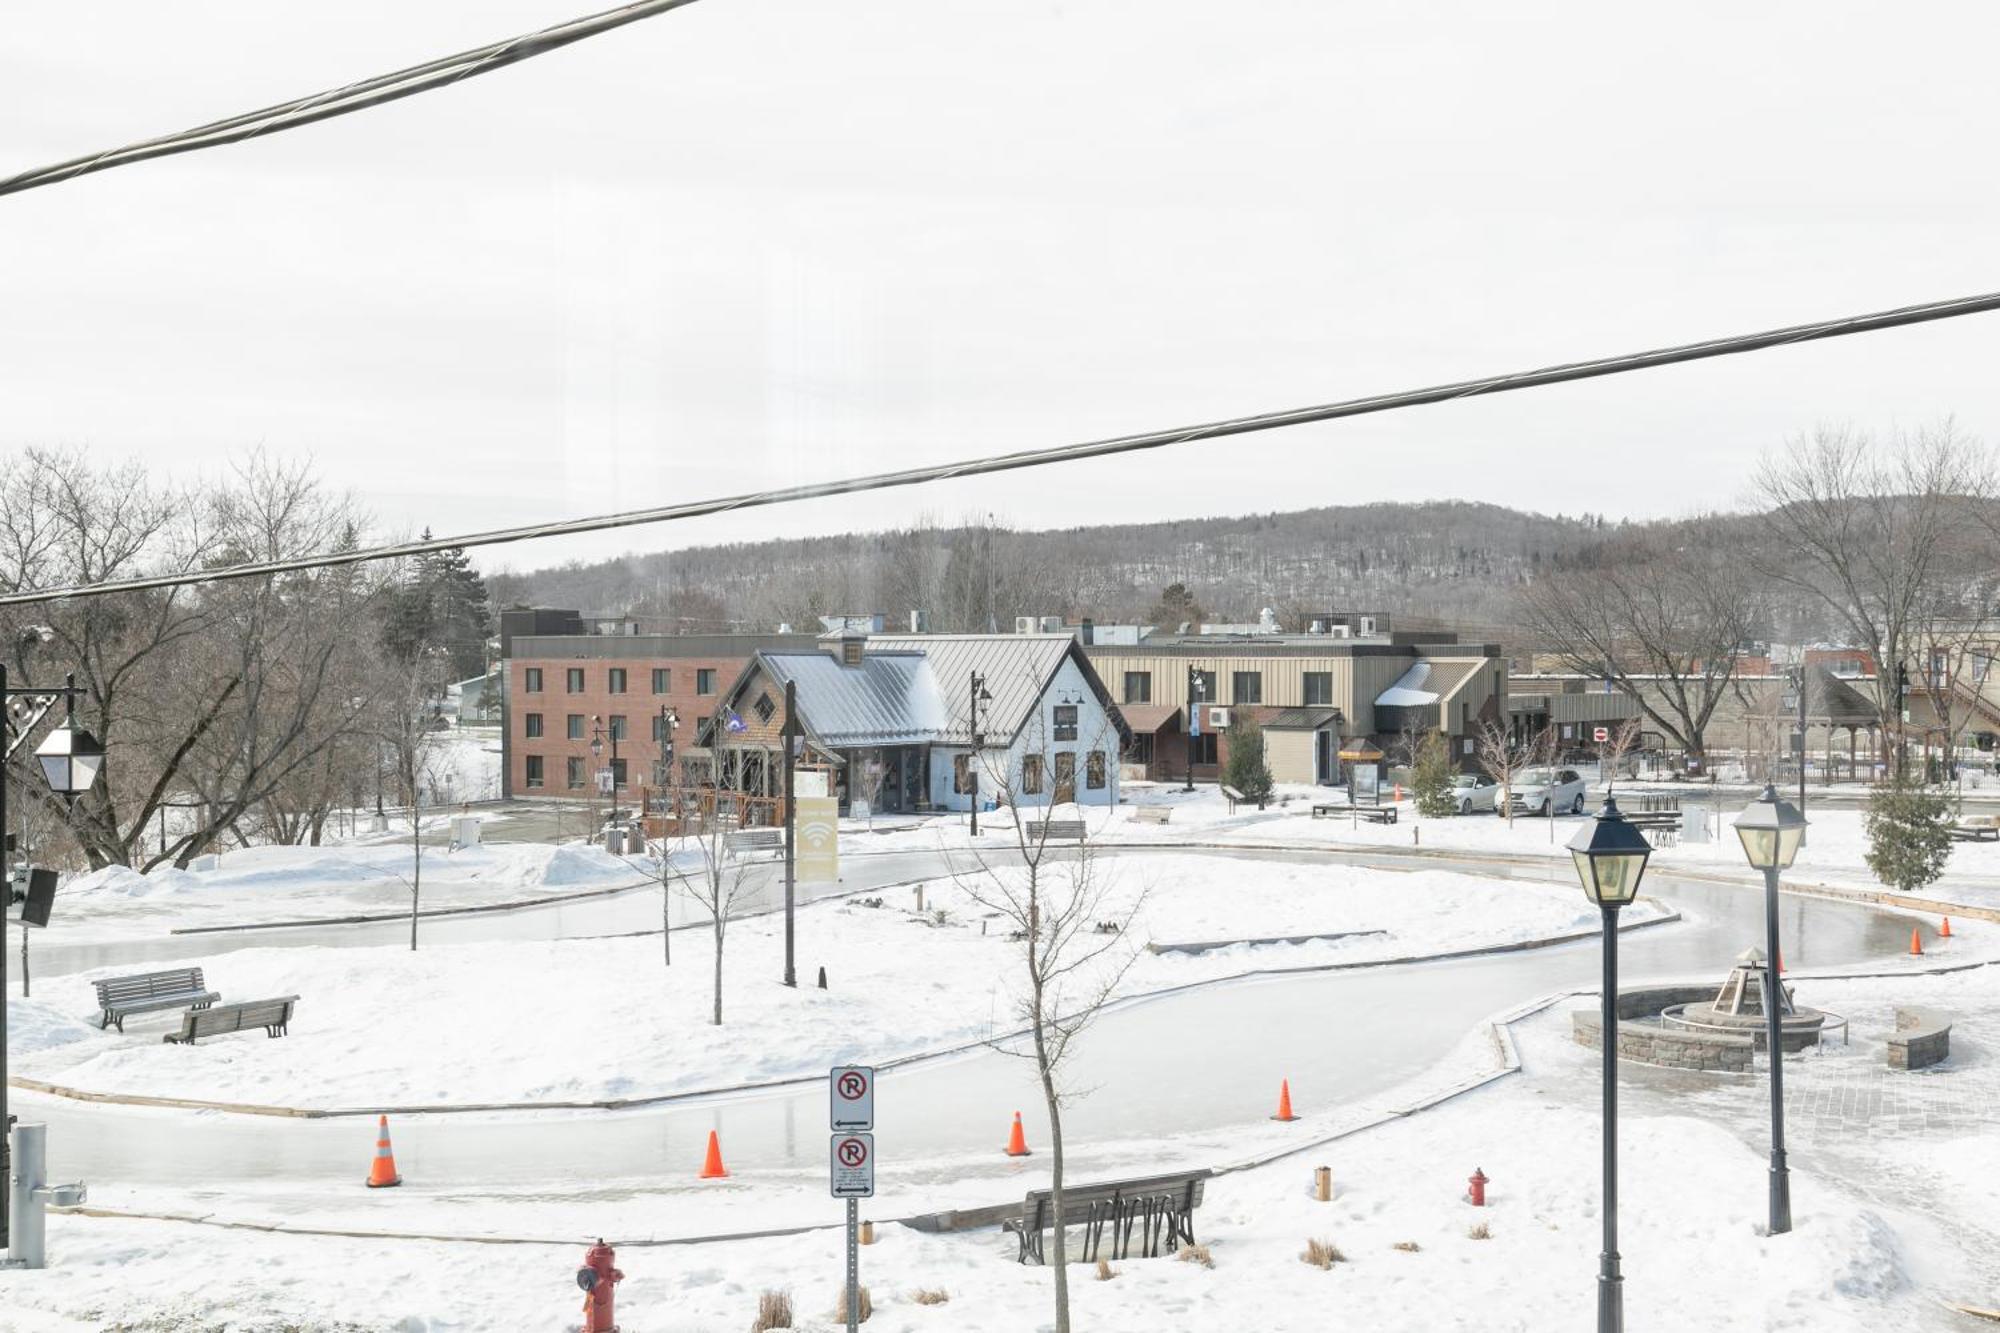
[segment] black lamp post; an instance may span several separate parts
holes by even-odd
[[[1762,795],[1733,822],[1751,865],[1763,871],[1765,883],[1766,948],[1764,998],[1767,1043],[1771,1080],[1771,1110],[1772,1142],[1769,1171],[1769,1234],[1783,1234],[1791,1229],[1788,1167],[1784,1136],[1784,1111],[1782,1061],[1781,982],[1778,973],[1779,948],[1778,901],[1779,872],[1791,866],[1802,843],[1807,821],[1797,809],[1779,797],[1774,786],[1768,783]]]
[[[1603,967],[1600,1030],[1602,1056],[1603,1184],[1602,1223],[1603,1230],[1598,1289],[1598,1333],[1623,1333],[1622,1277],[1617,1242],[1616,1062],[1617,1058],[1617,912],[1635,899],[1652,848],[1641,832],[1625,820],[1610,797],[1595,820],[1568,844],[1586,896],[1601,909]]]
[[[975,669],[970,676],[970,753],[968,759],[968,773],[971,801],[970,835],[978,836],[979,790],[979,769],[984,741],[980,726],[980,704],[991,702],[992,697],[985,687],[985,677]]]
[[[592,756],[594,767],[604,751],[603,730],[600,716],[592,715],[592,736],[588,747]],[[615,769],[613,773],[612,810],[615,814]],[[591,830],[588,840],[595,841],[597,836],[597,830]],[[593,773],[592,781],[595,788],[596,774]]]
[[[1192,771],[1195,751],[1194,744],[1199,725],[1198,715],[1200,706],[1205,697],[1205,690],[1200,672],[1191,663],[1188,670],[1189,715],[1186,730],[1186,780],[1184,791],[1191,794],[1194,790]]]
[[[34,754],[49,789],[70,804],[100,780],[105,758],[105,749],[88,731],[74,724],[75,699],[82,693],[71,674],[61,688],[8,688],[6,666],[0,663],[0,710],[8,709],[9,701],[19,698],[47,703],[60,696],[66,703],[65,723],[47,736]],[[6,1016],[7,987],[4,940],[0,940],[0,1184],[11,1180],[11,1117],[8,1111]],[[10,1245],[10,1189],[0,1189],[0,1250]],[[0,771],[0,831],[7,825],[7,784],[4,771]],[[12,727],[0,729],[0,760],[11,757],[13,743],[6,738]],[[11,897],[11,865],[0,879],[7,887],[0,895],[0,907]]]

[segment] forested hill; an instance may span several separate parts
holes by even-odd
[[[902,625],[911,609],[924,609],[937,632],[1011,626],[1016,615],[1090,616],[1105,623],[1161,618],[1163,589],[1184,584],[1196,611],[1171,618],[1249,621],[1266,605],[1291,618],[1314,611],[1357,608],[1474,622],[1501,616],[1513,590],[1546,569],[1558,568],[1618,528],[1600,516],[1554,517],[1472,502],[1435,502],[1321,508],[1283,513],[1039,531],[931,523],[890,531],[703,547],[495,575],[488,580],[497,602],[576,608],[592,614],[630,614],[689,630],[810,625],[816,615],[880,611]]]

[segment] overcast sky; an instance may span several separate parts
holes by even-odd
[[[253,446],[310,456],[393,530],[467,531],[1172,425],[1997,288],[1992,5],[1469,3],[1398,5],[1322,0],[702,0],[695,6],[459,86],[319,126],[0,199],[0,447],[57,442],[192,475]],[[1972,433],[2000,438],[2000,316],[1046,471],[500,550],[487,568],[985,511],[1025,526],[1459,496],[1562,512],[1663,515],[1738,502],[1757,452],[1820,420],[1890,431],[1952,413]],[[570,17],[589,0],[348,0],[343,5],[100,0],[15,9],[0,47],[0,174],[234,113]]]

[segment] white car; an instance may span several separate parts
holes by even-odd
[[[1576,771],[1568,769],[1537,768],[1526,770],[1515,777],[1510,797],[1510,806],[1515,813],[1538,814],[1546,818],[1560,811],[1580,815],[1584,812],[1587,783]]]
[[[1496,811],[1500,788],[1492,779],[1482,774],[1460,774],[1454,778],[1452,786],[1452,798],[1458,815],[1469,815],[1477,811]]]

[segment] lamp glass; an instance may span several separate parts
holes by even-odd
[[[59,794],[71,793],[71,757],[66,753],[53,754],[38,754],[37,758],[42,768],[44,776],[51,790]]]

